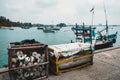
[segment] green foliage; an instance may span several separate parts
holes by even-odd
[[[27,23],[15,22],[12,21],[3,16],[0,16],[0,27],[3,26],[12,27],[10,26],[17,27],[15,26],[19,27],[26,26],[32,27],[33,26],[31,23]]]
[[[11,26],[11,22],[12,23],[8,18],[7,20],[4,16],[0,16],[0,26]]]
[[[56,25],[60,27],[65,27],[67,25],[64,23],[60,23]]]
[[[0,27],[3,26],[12,27],[16,27],[29,28],[34,26],[41,27],[39,26],[44,26],[44,24],[38,24],[26,23],[18,22],[14,22],[10,20],[3,16],[0,16]],[[64,23],[60,23],[56,25],[59,27],[65,27],[67,25]]]
[[[33,24],[33,26],[40,27],[40,26],[44,26],[44,24]]]

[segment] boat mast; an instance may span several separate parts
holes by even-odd
[[[106,10],[104,1],[103,3],[104,9],[106,22],[106,32],[108,35],[108,23]]]
[[[90,28],[90,35],[91,45],[92,43],[92,30],[93,24],[94,12],[94,7],[95,9],[94,5],[93,8],[89,11],[92,12],[92,20]]]

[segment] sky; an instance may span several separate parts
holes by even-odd
[[[92,12],[90,12],[90,11],[94,5],[95,10],[94,8],[93,23],[96,24],[105,24],[105,15],[104,11],[103,2],[104,1],[106,9],[107,14],[108,24],[120,24],[120,19],[119,21],[120,15],[120,0],[0,0],[0,16],[4,16],[7,18],[8,18],[13,21],[28,22],[34,23],[47,24],[57,24],[62,22],[68,24],[76,24],[74,23],[82,24],[83,22],[86,24],[91,24],[92,22]]]

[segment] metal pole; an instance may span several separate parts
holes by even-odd
[[[92,23],[90,27],[90,35],[91,45],[92,43],[92,30],[93,24],[94,12],[94,7],[93,5],[92,17]]]
[[[94,10],[92,13],[92,23],[91,28],[93,26],[93,22],[94,14]]]
[[[84,21],[83,23],[83,38],[85,44],[85,30]]]
[[[92,26],[90,26],[90,35],[91,45],[92,43]]]
[[[106,22],[106,32],[108,35],[108,26],[107,15],[105,5],[104,1],[103,3],[104,9]]]

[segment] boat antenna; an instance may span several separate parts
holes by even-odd
[[[103,3],[105,15],[106,23],[106,33],[108,33],[108,23],[106,10],[104,0]]]

